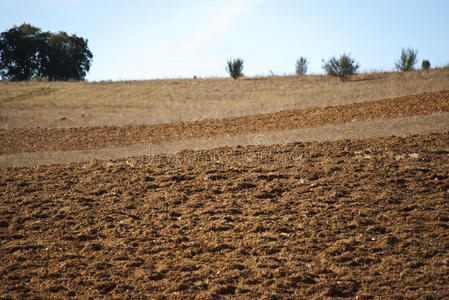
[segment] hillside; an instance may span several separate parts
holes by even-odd
[[[449,67],[423,71],[362,74],[354,76],[351,81],[342,83],[339,79],[321,75],[248,78],[243,78],[236,81],[229,78],[155,80],[143,81],[107,82],[0,82],[0,128],[22,128],[41,127],[58,128],[139,124],[150,124],[220,118],[269,113],[287,110],[329,106],[391,98],[441,90],[449,90]]]
[[[449,68],[406,73],[361,74],[346,82],[323,76],[228,79],[194,79],[96,83],[30,82],[0,83],[1,126],[0,131],[0,298],[207,299],[449,299]]]
[[[187,122],[179,122],[151,125],[136,125],[78,128],[60,129],[48,129],[44,128],[0,130],[0,154],[8,154],[20,152],[85,150],[116,146],[130,145],[140,143],[153,143],[191,138],[221,136],[232,136],[250,133],[264,133],[338,124],[360,122],[377,119],[389,119],[449,112],[449,90],[445,91],[432,92],[389,99],[362,102],[321,108],[317,107],[307,109],[284,111],[275,113],[252,115],[215,120],[207,120]]]

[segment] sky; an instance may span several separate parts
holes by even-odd
[[[94,57],[87,79],[91,81],[110,80],[131,80],[204,77],[228,77],[225,68],[227,60],[238,57],[244,60],[244,71],[245,76],[282,75],[294,74],[296,61],[302,56],[309,61],[308,74],[322,74],[323,60],[346,53],[351,55],[360,65],[360,71],[392,71],[403,49],[409,47],[418,51],[418,63],[427,58],[433,66],[449,65],[449,0],[443,0],[295,0],[84,0],[0,0],[0,32],[6,31],[13,26],[28,23],[45,31],[57,32],[62,31],[88,39],[88,45]]]

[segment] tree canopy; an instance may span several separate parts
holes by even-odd
[[[93,56],[88,47],[88,40],[74,35],[69,35],[65,32],[52,33],[50,32],[42,32],[40,29],[29,24],[23,24],[20,26],[15,26],[8,30],[0,34],[0,74],[3,78],[11,80],[28,80],[37,77],[50,80],[70,80],[68,79],[80,80],[84,79],[91,66]]]

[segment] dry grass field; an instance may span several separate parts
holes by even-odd
[[[398,299],[449,299],[449,67],[425,71],[361,74],[346,82],[324,76],[248,78],[238,79],[194,79],[124,82],[0,82],[0,298],[75,299]]]
[[[136,124],[150,124],[220,118],[275,112],[285,110],[321,107],[390,98],[441,90],[449,90],[449,67],[425,71],[361,74],[354,76],[350,82],[342,82],[338,79],[322,75],[277,77],[243,78],[236,81],[229,78],[165,80],[110,82],[0,82],[0,128],[61,127],[76,127]]]

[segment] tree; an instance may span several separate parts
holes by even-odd
[[[39,29],[28,24],[24,24],[19,27],[15,26],[8,31],[1,33],[0,40],[0,75],[4,78],[12,80],[28,80],[37,77],[46,78],[50,80],[66,80],[71,79],[80,80],[84,79],[90,68],[93,56],[88,47],[87,40],[75,35],[69,35],[64,32],[55,33],[47,32],[43,32]]]
[[[347,79],[351,75],[355,73],[358,69],[360,67],[358,63],[354,62],[356,61],[349,56],[351,55],[342,54],[339,59],[335,57],[330,58],[327,62],[323,60],[323,64],[322,68],[325,70],[328,75],[337,76],[343,81]]]
[[[40,72],[41,76],[46,77],[50,80],[66,80],[71,79],[80,80],[84,78],[89,70],[92,58],[92,54],[87,47],[87,42],[88,41],[74,35],[69,36],[66,32],[60,32],[57,34],[46,32],[44,40],[45,40],[44,47],[41,52],[40,56],[41,60],[41,65]]]
[[[28,24],[23,24],[19,27],[15,26],[9,30],[0,34],[0,75],[4,78],[15,80],[27,80],[37,75],[37,71],[39,66],[38,50],[41,42],[41,30]]]
[[[237,79],[245,74],[242,73],[243,67],[243,59],[239,58],[236,59],[232,60],[233,59],[228,60],[227,63],[226,71],[229,73],[232,78]]]
[[[410,48],[405,49],[405,48],[401,50],[401,54],[400,58],[395,64],[396,69],[402,71],[409,71],[414,70],[414,65],[416,64],[417,60],[417,51]]]
[[[423,60],[422,63],[421,67],[423,71],[424,70],[429,70],[431,65],[430,61],[428,60]]]
[[[308,62],[306,58],[302,57],[300,57],[300,58],[296,63],[296,74],[299,75],[305,75],[307,71],[308,67]]]

